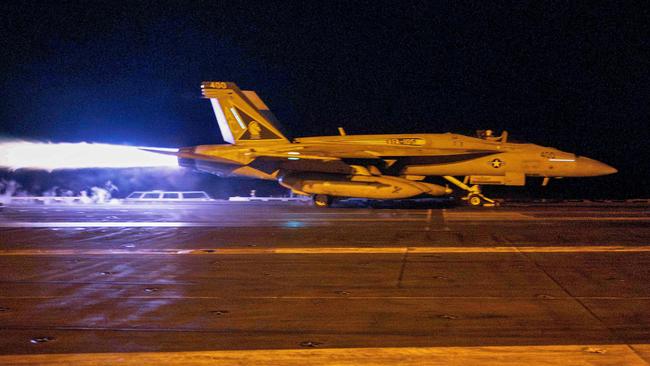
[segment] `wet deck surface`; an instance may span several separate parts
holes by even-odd
[[[0,351],[1,355],[295,349],[478,347],[531,347],[568,346],[591,354],[590,345],[624,347],[626,356],[649,362],[650,324],[650,207],[626,205],[516,206],[491,209],[375,209],[341,208],[327,209],[275,204],[206,204],[166,206],[13,206],[0,211]],[[603,360],[620,361],[622,357],[612,350]]]

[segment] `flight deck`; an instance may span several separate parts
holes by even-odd
[[[471,208],[438,204],[401,208],[316,207],[287,203],[234,203],[83,205],[17,205],[0,210],[0,364],[177,364],[302,364],[335,362],[339,364],[508,364],[545,363],[554,364],[650,365],[650,203],[634,202],[513,203],[494,208]]]

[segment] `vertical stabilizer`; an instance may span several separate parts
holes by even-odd
[[[275,142],[288,142],[287,138],[275,127],[276,119],[267,106],[254,91],[242,91],[233,82],[206,81],[201,84],[203,97],[210,99],[224,141],[233,144],[249,144]]]

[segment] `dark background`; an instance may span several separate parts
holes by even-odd
[[[344,126],[349,134],[373,133],[452,132],[471,134],[477,129],[509,130],[512,137],[585,155],[615,166],[620,172],[614,176],[553,182],[543,191],[535,187],[504,190],[502,194],[575,197],[648,197],[649,149],[648,39],[650,19],[648,6],[631,2],[524,2],[502,3],[483,2],[430,4],[416,1],[351,1],[295,2],[141,1],[109,2],[91,1],[27,2],[1,4],[0,45],[4,53],[0,61],[0,136],[67,142],[84,141],[173,147],[222,142],[209,102],[199,98],[201,80],[236,81],[241,88],[256,90],[282,122],[286,134],[293,137],[337,133],[336,126]],[[219,178],[186,172],[158,181],[158,187],[132,185],[128,189],[205,187],[215,195],[245,193],[256,184],[237,179],[225,184]],[[3,176],[15,176],[31,190],[47,184],[100,180],[134,172],[94,171],[78,172],[1,172]],[[261,183],[258,187],[271,193],[273,184]],[[151,169],[150,175],[164,174]]]

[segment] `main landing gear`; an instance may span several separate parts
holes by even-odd
[[[322,194],[318,194],[313,196],[313,204],[317,207],[326,207],[330,206],[333,200],[330,196]]]
[[[463,197],[462,200],[466,200],[469,205],[473,206],[477,206],[492,207],[497,205],[496,201],[485,196],[481,193],[479,185],[468,186],[466,183],[459,180],[452,176],[443,176],[446,180],[457,186],[462,189],[468,192],[467,196]]]

